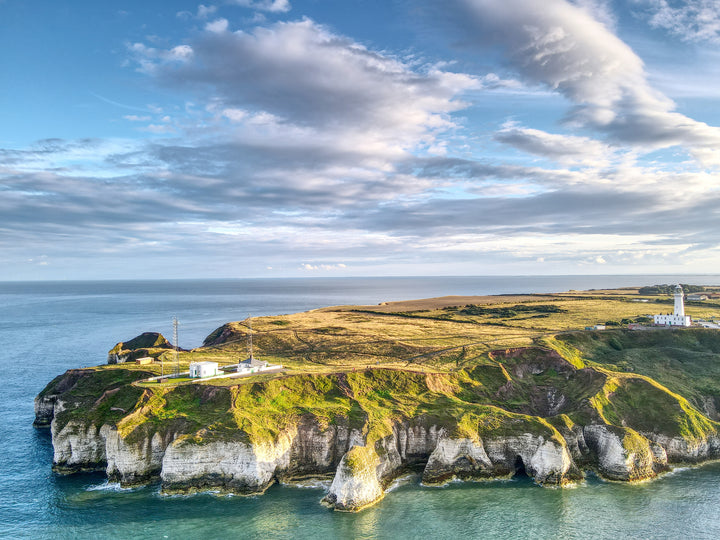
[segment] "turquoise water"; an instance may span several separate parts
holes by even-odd
[[[34,397],[48,381],[68,368],[103,363],[109,347],[149,329],[171,334],[171,316],[180,318],[180,344],[185,347],[199,346],[203,337],[222,323],[252,315],[286,313],[334,304],[364,303],[455,294],[486,294],[553,291],[676,282],[677,276],[625,276],[549,277],[327,279],[61,283],[0,283],[0,368],[3,384],[0,394],[0,538],[504,538],[720,538],[720,517],[718,513],[720,464],[676,471],[653,482],[636,485],[606,483],[593,478],[573,489],[542,489],[525,478],[502,482],[452,484],[443,488],[423,488],[414,477],[392,490],[381,503],[356,515],[332,512],[319,505],[323,488],[272,486],[264,496],[247,498],[203,494],[186,497],[161,496],[156,485],[128,491],[106,483],[101,473],[62,477],[51,473],[52,450],[48,432],[32,428]],[[720,284],[720,276],[685,276],[680,279],[688,283]]]
[[[584,485],[569,489],[546,489],[535,486],[528,479],[479,483],[453,484],[443,488],[420,487],[414,478],[392,491],[378,504],[358,514],[332,512],[319,505],[322,489],[275,486],[259,497],[219,496],[206,494],[183,497],[160,496],[156,485],[131,491],[105,488],[101,475],[50,479],[50,495],[46,501],[53,519],[34,525],[33,536],[85,538],[121,537],[126,538],[285,538],[289,539],[332,538],[579,538],[718,538],[720,533],[717,504],[720,499],[720,464],[711,464],[701,468],[678,471],[653,482],[630,486],[589,480]],[[12,536],[23,536],[24,528],[19,525],[10,531]]]

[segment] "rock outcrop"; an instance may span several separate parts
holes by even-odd
[[[108,353],[107,364],[118,364],[135,360],[142,357],[157,357],[164,352],[174,348],[172,344],[161,334],[156,332],[146,332],[126,342],[118,342]]]

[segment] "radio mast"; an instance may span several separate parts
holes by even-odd
[[[253,358],[253,354],[252,331],[252,321],[250,315],[248,317],[248,326],[249,330],[248,343],[248,352],[249,358],[252,362]]]
[[[174,373],[175,377],[178,377],[180,372],[179,362],[178,347],[178,321],[175,316],[173,319],[173,331],[174,353]]]

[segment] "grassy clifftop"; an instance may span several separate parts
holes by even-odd
[[[586,359],[593,366],[647,376],[687,399],[696,407],[707,412],[716,419],[720,405],[720,331],[705,329],[684,329],[641,332],[622,330],[599,332],[568,333],[558,336],[557,340]]]
[[[685,398],[648,377],[595,366],[579,368],[551,349],[533,347],[492,352],[472,366],[449,372],[427,372],[384,368],[366,369],[328,374],[314,373],[287,375],[271,379],[231,384],[142,385],[132,384],[139,372],[128,370],[87,370],[61,397],[70,405],[56,416],[59,427],[71,420],[114,424],[128,441],[144,439],[148,433],[181,433],[197,444],[216,439],[236,439],[265,443],[309,416],[323,426],[338,423],[360,430],[373,442],[389,434],[394,424],[411,421],[442,427],[452,436],[473,438],[490,434],[509,435],[529,432],[557,438],[557,427],[600,423],[691,440],[701,439],[719,426]]]

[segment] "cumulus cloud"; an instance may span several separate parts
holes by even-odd
[[[232,2],[240,6],[246,7],[262,11],[275,12],[286,12],[290,10],[291,6],[289,0],[232,0]]]
[[[132,49],[141,67],[174,87],[191,87],[200,94],[211,90],[215,100],[226,108],[268,113],[287,129],[321,131],[361,151],[372,152],[402,151],[422,145],[432,146],[435,134],[456,127],[449,115],[467,106],[458,96],[466,90],[480,85],[473,77],[428,67],[418,70],[391,56],[370,50],[358,43],[330,31],[307,19],[299,22],[278,23],[269,27],[260,27],[251,32],[207,32],[197,42],[161,52],[136,43]]]
[[[606,134],[610,141],[652,149],[681,145],[700,158],[714,165],[720,163],[716,149],[720,143],[720,130],[676,112],[674,103],[649,85],[642,60],[602,22],[594,18],[592,11],[564,0],[550,0],[539,2],[532,0],[455,0],[451,5],[442,4],[455,28],[464,31],[466,45],[488,47],[500,45],[505,52],[507,59],[524,78],[534,83],[542,83],[559,92],[574,104],[566,119],[570,125],[593,128]]]
[[[220,18],[206,24],[205,29],[206,30],[213,33],[222,33],[228,30],[229,22],[225,18]]]
[[[693,42],[701,42],[720,43],[720,11],[717,0],[633,0],[643,8],[640,12],[652,27],[663,29],[684,41]]]
[[[138,42],[126,45],[129,51],[137,61],[139,72],[152,73],[161,64],[174,64],[187,62],[193,56],[193,48],[185,44],[176,46],[168,50],[166,50],[149,47],[142,43]]]
[[[195,14],[189,11],[181,11],[176,13],[176,16],[181,19],[187,19],[194,18],[201,19],[206,19],[212,15],[217,11],[217,6],[211,5],[207,6],[200,3]]]

